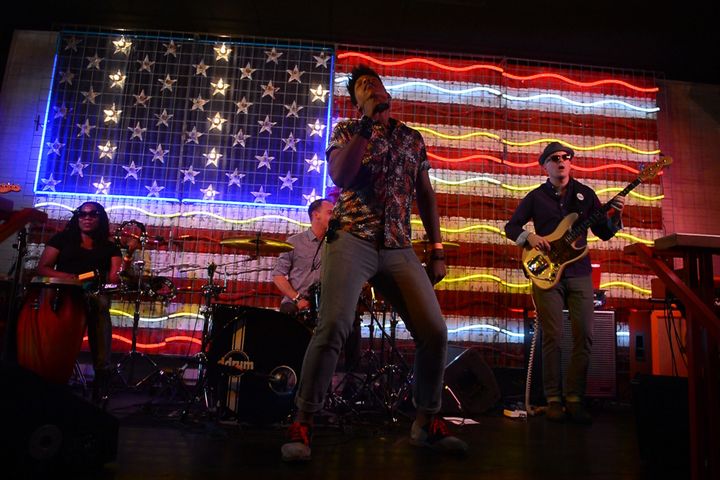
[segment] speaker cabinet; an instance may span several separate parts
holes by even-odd
[[[443,394],[443,413],[447,415],[475,415],[483,413],[495,406],[500,398],[500,391],[493,372],[485,362],[479,352],[474,349],[467,349],[449,346],[447,364],[445,372]]]
[[[596,311],[594,312],[593,327],[593,341],[587,377],[586,397],[599,398],[614,398],[617,392],[616,379],[616,334],[615,313],[611,311]],[[563,336],[561,342],[561,368],[563,379],[563,387],[565,392],[565,378],[572,352],[572,334],[568,310],[563,310]]]
[[[88,471],[97,469],[116,458],[119,424],[116,418],[72,393],[67,386],[50,384],[34,373],[13,364],[3,362],[0,367],[0,383],[3,393],[0,397],[0,417],[3,428],[0,442],[3,455],[7,454],[16,472],[45,472],[54,474],[60,470],[79,471]],[[3,470],[7,471],[8,464],[3,462]]]
[[[637,374],[631,383],[639,449],[641,458],[651,471],[662,473],[661,478],[687,478],[690,473],[688,379],[683,377]]]

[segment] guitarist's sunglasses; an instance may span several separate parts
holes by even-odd
[[[568,161],[572,160],[572,156],[569,154],[565,154],[559,155],[561,154],[557,154],[549,157],[548,156],[548,160],[556,163],[560,161],[561,160]]]

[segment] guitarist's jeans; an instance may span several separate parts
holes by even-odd
[[[544,391],[547,401],[561,401],[563,394],[561,371],[561,354],[560,347],[563,330],[563,310],[567,304],[573,338],[573,347],[566,378],[564,395],[567,401],[578,401],[583,398],[586,388],[586,379],[592,344],[593,314],[593,288],[591,276],[587,276],[561,279],[553,289],[543,290],[533,286],[533,296],[542,331],[542,358]]]

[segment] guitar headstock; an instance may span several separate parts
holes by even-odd
[[[1,183],[0,186],[0,193],[15,192],[19,192],[21,189],[19,185],[15,184],[5,183]]]
[[[651,164],[645,166],[639,174],[639,179],[644,182],[653,178],[666,166],[667,166],[673,163],[672,157],[663,156]]]

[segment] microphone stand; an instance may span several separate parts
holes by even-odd
[[[2,341],[2,350],[0,354],[3,360],[10,362],[15,362],[17,353],[16,348],[16,331],[19,312],[22,301],[20,289],[23,280],[22,275],[23,271],[23,267],[22,263],[27,253],[27,228],[21,228],[17,234],[17,242],[12,246],[18,252],[12,268],[13,280],[11,287],[11,291],[8,300],[7,321],[5,335]]]

